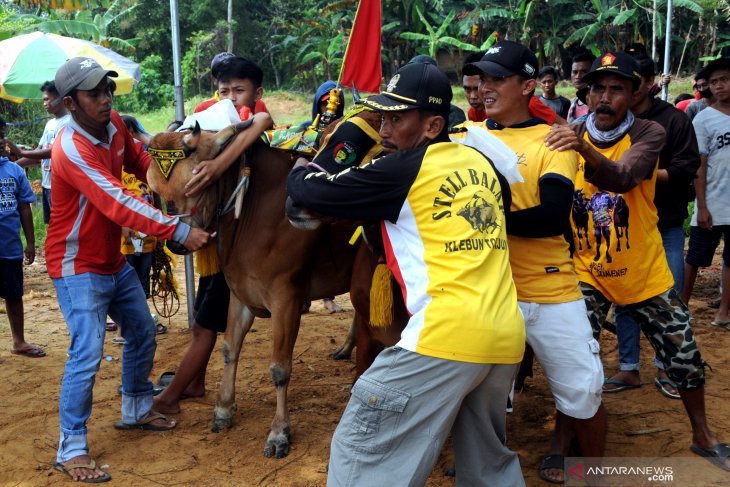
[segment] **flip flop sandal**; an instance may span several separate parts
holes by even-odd
[[[65,466],[60,462],[54,462],[53,465],[54,469],[66,474],[71,478],[74,479],[70,471],[79,468],[85,468],[91,470],[95,470],[97,467],[95,460],[91,460],[88,464],[76,464]],[[100,477],[83,479],[78,479],[79,482],[88,483],[101,483],[106,482],[111,480],[112,478],[110,474],[106,472],[103,473],[105,474]]]
[[[114,428],[120,430],[134,430],[157,431],[168,431],[174,429],[177,424],[175,420],[154,412],[150,412],[147,417],[135,423],[130,424],[119,421],[114,424]],[[154,421],[159,419],[165,420],[166,426],[160,426],[152,423]]]
[[[169,385],[172,381],[175,375],[175,371],[168,371],[163,373],[162,373],[158,382],[158,386],[163,387],[163,388],[169,386]]]
[[[153,385],[153,396],[156,396],[163,392],[165,388],[157,385]],[[120,395],[123,393],[122,387],[121,383],[117,389],[117,390]]]
[[[690,446],[691,451],[698,455],[707,459],[712,463],[726,471],[730,471],[730,467],[725,465],[725,461],[730,455],[730,447],[724,443],[719,443],[717,444],[705,449],[693,444]]]
[[[715,320],[711,321],[710,326],[720,328],[727,330],[730,330],[730,321],[713,321]]]
[[[116,338],[112,338],[111,343],[117,345],[124,345],[126,342],[127,341],[123,338],[119,338],[115,337]]]
[[[615,393],[630,389],[635,389],[640,387],[640,385],[633,385],[626,382],[620,379],[606,378],[604,381],[604,385],[615,385],[618,387],[607,389],[605,387],[601,388],[603,393]]]
[[[669,379],[665,378],[660,379],[655,377],[654,382],[659,389],[662,394],[669,398],[676,399],[681,399],[681,396],[677,393],[672,392],[669,388],[670,387],[675,390],[677,390],[677,386],[674,382]]]
[[[539,467],[538,474],[541,479],[547,482],[555,484],[565,484],[564,480],[557,480],[550,477],[543,473],[544,470],[553,469],[559,469],[564,471],[565,467],[565,460],[563,455],[557,454],[552,454],[550,455],[546,455],[542,460]]]
[[[15,349],[11,350],[11,354],[15,355],[28,357],[33,358],[41,358],[46,356],[45,352],[42,348],[38,347],[31,347],[25,350],[17,350]]]

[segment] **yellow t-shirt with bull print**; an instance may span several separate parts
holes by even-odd
[[[509,187],[486,158],[474,149],[450,142],[445,136],[427,146],[388,155],[361,167],[353,168],[331,176],[323,172],[310,172],[303,168],[295,168],[289,176],[288,193],[297,204],[326,215],[381,222],[381,229],[388,265],[400,286],[410,318],[398,344],[402,348],[431,357],[467,362],[512,364],[520,361],[524,352],[525,331],[509,264],[504,206],[509,204]]]
[[[590,179],[596,182],[600,179],[606,181],[601,188],[585,180],[585,161],[579,154],[572,219],[572,227],[576,237],[574,259],[577,274],[580,280],[594,287],[616,304],[634,304],[661,294],[672,287],[673,279],[667,263],[662,241],[657,225],[658,217],[654,202],[657,161],[655,157],[646,174],[639,175],[640,181],[629,190],[621,193],[606,190],[614,184],[621,185],[620,181],[614,183],[611,179],[622,176],[611,176],[612,168],[601,168]],[[622,138],[609,147],[599,147],[591,141],[586,131],[582,135],[589,144],[609,160],[609,165],[613,165],[623,157],[623,167],[630,168],[639,165],[626,160],[626,154],[635,142],[653,135],[655,128],[638,119],[631,130]],[[640,149],[636,151],[637,160],[644,151]]]

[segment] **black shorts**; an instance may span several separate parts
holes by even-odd
[[[711,230],[707,230],[703,229],[698,226],[691,226],[686,262],[691,265],[697,267],[706,267],[710,266],[721,237],[724,239],[724,246],[722,255],[722,259],[726,266],[730,264],[730,247],[728,244],[730,240],[730,225],[722,225],[720,226],[713,226]]]
[[[23,295],[23,259],[0,259],[0,298],[10,301],[14,301],[21,300]]]
[[[201,277],[199,281],[199,286],[194,305],[195,313],[195,320],[201,327],[221,333],[225,332],[227,323],[227,319],[230,297],[230,290],[221,271],[213,275]]]
[[[46,225],[50,225],[51,209],[51,188],[42,188],[42,200],[43,216],[43,220]]]

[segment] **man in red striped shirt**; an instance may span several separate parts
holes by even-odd
[[[173,240],[194,251],[208,243],[212,236],[203,230],[192,228],[175,217],[165,215],[145,201],[124,190],[120,180],[122,168],[144,182],[151,158],[128,132],[119,114],[112,110],[112,97],[108,76],[116,77],[118,73],[104,69],[90,58],[73,58],[59,68],[54,81],[59,92],[58,102],[63,102],[73,118],[58,135],[53,147],[54,170],[52,174],[52,222],[48,229],[46,244],[47,268],[56,289],[59,303],[70,333],[70,343],[60,396],[60,439],[55,468],[80,481],[103,482],[111,479],[110,475],[98,468],[89,455],[86,423],[91,413],[93,383],[101,362],[107,313],[120,326],[125,340],[122,370],[122,420],[114,425],[118,429],[170,430],[176,426],[175,421],[151,411],[153,387],[148,379],[156,349],[155,328],[140,281],[120,252],[121,226],[128,227],[160,238]]]

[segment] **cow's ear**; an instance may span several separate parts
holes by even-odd
[[[198,122],[196,120],[195,126],[192,132],[188,134],[183,137],[182,142],[185,148],[192,151],[196,149],[200,139],[201,130]]]

